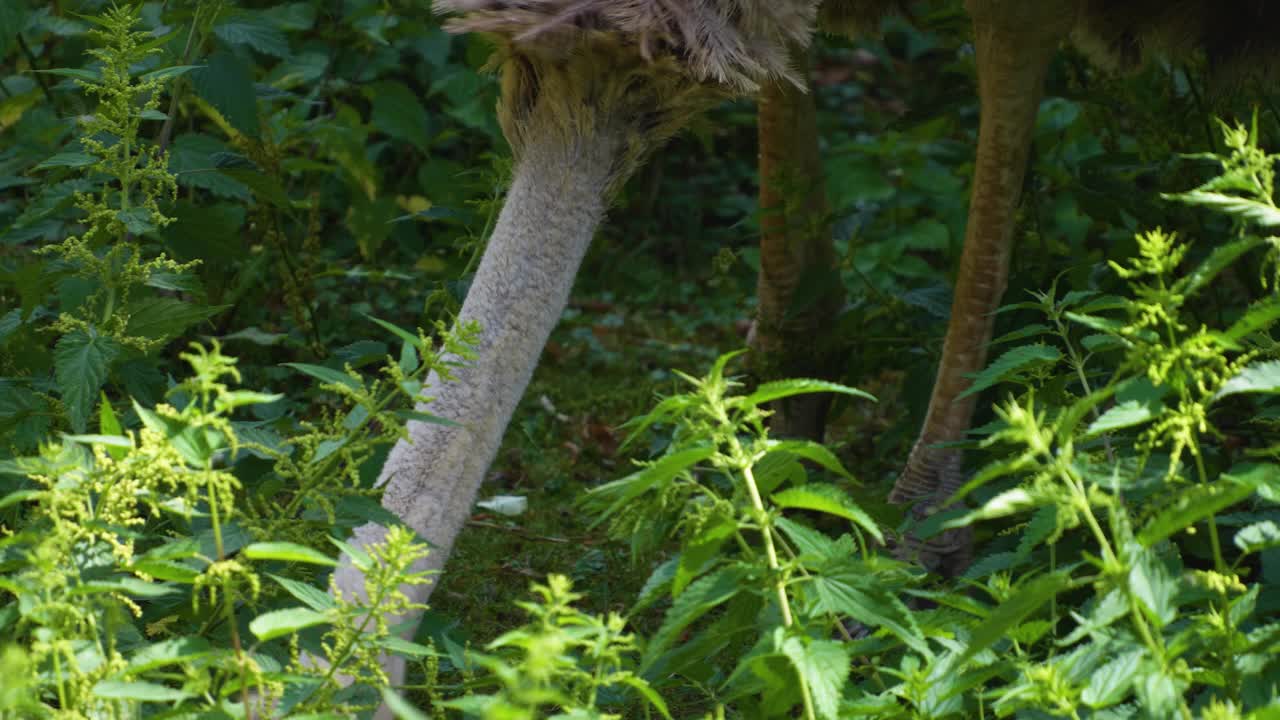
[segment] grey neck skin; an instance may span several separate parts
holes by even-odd
[[[468,517],[483,478],[499,447],[506,426],[527,385],[545,343],[567,303],[575,274],[606,209],[605,188],[616,165],[621,139],[616,133],[602,132],[566,144],[562,134],[552,132],[545,138],[532,138],[515,169],[513,181],[482,260],[458,318],[460,322],[477,321],[481,327],[475,362],[460,363],[453,380],[444,383],[432,372],[427,382],[434,399],[417,407],[460,424],[461,428],[411,421],[407,427],[410,442],[399,441],[390,454],[377,483],[386,485],[382,504],[432,545],[432,551],[416,570],[440,570]],[[362,575],[345,556],[334,576],[336,584],[347,597],[364,597]],[[383,540],[387,529],[371,522],[357,529],[352,542],[360,548]],[[410,600],[425,604],[435,583],[413,587]],[[394,685],[403,681],[404,663],[396,659],[386,665]]]

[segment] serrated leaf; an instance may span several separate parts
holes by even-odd
[[[220,441],[214,443],[214,437],[206,433],[203,428],[194,427],[180,419],[167,417],[143,407],[134,401],[133,406],[141,421],[150,429],[163,434],[166,438],[192,466],[203,467],[211,458],[216,445],[221,445]]]
[[[168,639],[143,647],[129,659],[128,670],[132,673],[140,673],[168,665],[184,664],[208,655],[212,652],[212,647],[207,639],[193,636]]]
[[[782,643],[781,652],[789,661],[808,689],[818,715],[827,720],[838,720],[840,698],[850,670],[851,654],[841,642],[827,640],[820,640],[791,636]]]
[[[927,658],[932,655],[915,619],[905,604],[893,594],[880,588],[859,586],[857,579],[831,575],[815,575],[811,582],[820,608],[827,612],[848,617],[872,627],[883,627],[909,647]]]
[[[1181,295],[1191,295],[1206,285],[1223,270],[1246,252],[1265,243],[1261,237],[1246,237],[1216,247],[1195,269],[1175,282],[1171,292]]]
[[[1280,504],[1280,465],[1268,463],[1245,462],[1232,467],[1228,472],[1223,475],[1224,480],[1228,478],[1252,487],[1261,498],[1270,502]]]
[[[1095,670],[1091,675],[1089,684],[1082,693],[1081,698],[1092,709],[1101,709],[1117,703],[1124,699],[1131,687],[1144,654],[1142,650],[1130,650],[1113,659]]]
[[[612,515],[624,505],[634,500],[658,484],[668,481],[681,472],[698,463],[709,458],[717,451],[713,445],[703,445],[668,454],[657,461],[624,478],[591,489],[586,496],[585,501],[592,506],[598,506],[606,502],[610,503],[589,526],[594,527]]]
[[[1246,554],[1260,551],[1275,547],[1280,546],[1280,525],[1268,520],[1252,524],[1241,529],[1235,534],[1234,544]]]
[[[289,542],[258,542],[243,548],[242,552],[246,557],[256,560],[275,560],[287,562],[296,562],[333,567],[337,565],[336,561],[322,553],[309,547]]]
[[[78,433],[84,432],[94,408],[94,402],[108,375],[112,363],[121,351],[119,345],[109,337],[89,334],[82,330],[74,330],[59,339],[54,350],[54,363],[55,377],[73,430]]]
[[[1180,589],[1178,579],[1163,561],[1151,550],[1131,543],[1126,549],[1130,566],[1128,577],[1128,589],[1146,615],[1158,628],[1163,628],[1176,619],[1176,596]]]
[[[1058,571],[1034,579],[1018,587],[1007,600],[997,607],[972,631],[969,641],[957,662],[957,666],[970,659],[1005,636],[1007,632],[1070,585],[1070,575],[1065,571]]]
[[[128,310],[129,317],[126,333],[132,336],[161,340],[167,340],[177,337],[190,327],[210,318],[231,307],[230,305],[209,306],[183,302],[172,297],[148,297],[131,304]]]
[[[864,511],[845,493],[833,485],[822,483],[813,483],[806,485],[787,489],[773,494],[770,501],[782,509],[801,509],[817,511],[843,518],[860,526],[879,541],[883,543],[883,535],[874,520]]]
[[[672,645],[683,630],[709,611],[731,599],[745,589],[744,581],[747,577],[747,571],[739,566],[733,565],[718,569],[694,582],[674,601],[668,610],[661,626],[653,636],[646,650],[642,666],[648,666]]]
[[[1220,334],[1230,344],[1237,342],[1256,332],[1267,329],[1280,320],[1280,294],[1274,293],[1265,299],[1253,304],[1246,310],[1245,314],[1233,323],[1231,327]]]
[[[1241,219],[1264,228],[1280,227],[1280,208],[1259,201],[1221,193],[1197,190],[1181,193],[1164,195],[1167,199],[1210,208]]]
[[[34,166],[32,170],[38,170],[56,167],[67,167],[74,168],[85,167],[93,164],[98,160],[92,156],[82,152],[66,152],[56,154],[48,158],[44,161]]]
[[[259,129],[256,92],[253,83],[252,70],[246,61],[228,50],[220,50],[209,57],[206,64],[191,73],[192,83],[197,94],[208,103],[238,131],[251,137],[257,137]]]
[[[958,396],[962,398],[981,391],[998,383],[1006,381],[1031,368],[1058,362],[1061,358],[1061,352],[1055,347],[1037,344],[1019,347],[1008,351],[981,372],[975,375],[971,385]]]
[[[775,452],[787,453],[810,461],[823,468],[847,479],[853,479],[833,452],[822,444],[806,440],[770,440],[767,446],[767,451],[770,455]]]
[[[285,34],[267,20],[247,14],[237,14],[217,23],[213,29],[216,36],[227,43],[245,45],[261,53],[278,58],[286,58],[289,54],[289,45]]]
[[[191,698],[193,694],[182,689],[172,688],[155,683],[140,681],[123,681],[105,680],[96,684],[92,690],[92,695],[98,698],[118,700],[129,700],[143,702],[169,702]]]
[[[51,69],[35,70],[35,72],[40,73],[63,77],[67,77],[83,81],[89,83],[98,83],[101,79],[100,73],[94,70],[79,68],[53,68]]]
[[[636,599],[631,608],[631,612],[635,613],[666,596],[671,586],[680,561],[679,555],[660,564],[648,577],[638,594]]]
[[[1243,393],[1280,393],[1280,359],[1271,361],[1257,362],[1243,368],[1241,372],[1226,382],[1222,386],[1214,397],[1214,401],[1226,396]]]
[[[1163,404],[1158,401],[1153,403],[1136,400],[1129,400],[1118,404],[1110,408],[1089,425],[1085,432],[1085,436],[1089,437],[1108,432],[1145,423],[1160,415],[1164,410]]]
[[[420,346],[422,342],[418,336],[394,324],[368,314],[363,314],[366,318],[395,335],[406,343],[416,347]]]
[[[334,598],[322,590],[311,585],[292,579],[268,573],[269,577],[279,584],[292,596],[318,612],[324,612],[337,606]]]
[[[205,67],[198,65],[178,65],[162,68],[148,72],[139,77],[141,80],[146,81],[156,80],[161,81],[166,81]]]
[[[688,585],[718,559],[720,549],[739,529],[733,517],[718,515],[702,526],[694,537],[685,540],[679,559],[679,565],[671,587],[671,593],[673,597],[679,596]]]
[[[344,372],[323,366],[303,363],[283,363],[284,366],[293,368],[326,384],[332,384],[343,385],[357,391],[362,388],[359,382]]]
[[[287,209],[291,207],[292,203],[285,189],[275,177],[256,170],[234,167],[217,168],[217,172],[249,188],[259,200],[278,208]]]
[[[1212,483],[1192,485],[1179,490],[1175,500],[1150,519],[1137,535],[1137,539],[1143,546],[1148,547],[1250,496],[1254,490],[1253,486],[1225,478]]]
[[[420,150],[427,151],[427,139],[431,136],[429,116],[415,93],[402,83],[395,81],[383,81],[372,87],[372,108],[370,120],[371,124],[380,131],[394,138],[411,143]]]
[[[392,414],[401,419],[407,421],[412,421],[449,427],[462,427],[462,425],[452,420],[417,410],[397,410]]]
[[[789,379],[764,383],[758,386],[756,390],[748,395],[733,399],[749,406],[758,406],[771,401],[797,395],[815,393],[833,393],[849,395],[877,402],[875,397],[861,390],[836,383],[813,379]]]
[[[329,622],[329,615],[306,608],[297,607],[271,611],[260,615],[250,622],[249,629],[261,642],[297,632],[304,629]]]

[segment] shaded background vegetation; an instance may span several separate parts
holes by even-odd
[[[170,287],[154,288],[168,304],[138,307],[137,333],[169,344],[114,357],[99,385],[111,397],[157,402],[176,371],[177,338],[215,337],[239,360],[245,385],[284,393],[287,398],[254,410],[268,425],[316,412],[298,375],[279,365],[294,362],[360,367],[395,352],[363,316],[371,314],[408,328],[446,319],[459,305],[504,187],[508,152],[493,117],[494,79],[477,72],[489,51],[483,39],[449,36],[424,2],[341,1],[141,8],[145,27],[164,39],[155,63],[200,65],[177,81],[168,119],[150,120],[143,131],[168,149],[180,192],[168,210],[177,220],[152,248],[201,265]],[[616,426],[674,387],[670,368],[700,369],[718,354],[741,345],[751,316],[757,256],[754,105],[739,100],[695,122],[628,185],[587,258],[570,305],[516,418],[484,494],[529,495],[530,512],[513,520],[479,511],[461,542],[434,602],[429,630],[487,637],[517,620],[507,600],[550,571],[572,575],[601,609],[629,599],[647,572],[632,572],[623,551],[586,528],[571,505],[578,491],[624,471]],[[913,20],[890,19],[878,38],[823,38],[814,51],[814,81],[840,273],[850,301],[829,328],[849,347],[844,380],[880,396],[879,405],[837,403],[831,435],[843,459],[865,482],[857,499],[891,523],[895,515],[880,499],[906,456],[922,415],[942,337],[963,229],[978,114],[966,19],[958,1],[918,3]],[[1060,282],[1077,289],[1109,287],[1103,261],[1132,254],[1134,231],[1160,224],[1194,234],[1205,216],[1162,203],[1158,193],[1194,185],[1207,168],[1177,154],[1217,143],[1211,114],[1245,117],[1257,102],[1264,136],[1274,141],[1278,119],[1269,96],[1253,87],[1214,88],[1202,66],[1153,66],[1133,78],[1108,76],[1068,50],[1055,61],[1040,118],[1007,299]],[[82,67],[92,2],[25,3],[19,0],[0,11],[0,209],[0,454],[26,454],[50,431],[66,430],[53,371],[56,338],[46,323],[97,289],[37,249],[77,228],[75,119],[86,111],[85,100],[67,76],[33,71]],[[1226,308],[1253,278],[1229,276],[1212,291]],[[1005,313],[995,335],[1018,331],[1028,317]]]

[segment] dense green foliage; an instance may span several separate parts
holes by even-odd
[[[37,5],[19,0],[0,9],[0,415],[0,717],[247,717],[342,717],[387,702],[401,717],[881,717],[1270,718],[1280,716],[1280,345],[1280,246],[1274,180],[1275,111],[1215,126],[1202,69],[1155,67],[1138,78],[1109,78],[1068,52],[1056,63],[1041,115],[1015,265],[991,363],[974,385],[992,398],[970,445],[969,510],[934,517],[918,533],[974,524],[979,558],[962,579],[940,580],[879,553],[880,542],[909,523],[882,499],[920,422],[963,227],[977,109],[959,2],[921,2],[914,25],[888,20],[883,44],[830,39],[817,50],[814,74],[840,266],[807,286],[839,281],[851,299],[829,330],[849,345],[847,385],[802,380],[760,384],[734,374],[735,323],[748,317],[755,266],[754,131],[750,102],[728,104],[699,121],[630,184],[610,216],[499,459],[490,494],[527,495],[530,511],[512,517],[478,511],[438,592],[416,643],[397,638],[386,619],[407,608],[399,584],[429,581],[408,569],[426,548],[402,531],[368,554],[341,542],[356,524],[387,518],[371,482],[406,419],[435,419],[409,409],[444,350],[463,354],[474,327],[447,331],[500,198],[507,169],[483,40],[447,35],[424,2],[106,4],[92,0]],[[768,437],[766,402],[818,389],[840,393],[830,446]],[[366,602],[323,592],[339,551],[367,571]],[[410,687],[386,689],[378,652],[414,659]],[[1235,110],[1273,107],[1258,92]],[[665,369],[711,367],[700,379]]]

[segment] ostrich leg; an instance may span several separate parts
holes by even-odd
[[[499,119],[516,159],[513,182],[458,320],[481,324],[476,361],[461,365],[454,380],[442,385],[434,374],[427,381],[437,396],[426,409],[459,425],[409,423],[407,441],[398,442],[383,468],[378,484],[386,484],[382,504],[435,547],[415,571],[442,569],[548,337],[565,306],[578,267],[610,199],[645,157],[696,114],[733,94],[756,89],[760,82],[787,75],[785,43],[802,42],[810,36],[814,10],[810,0],[794,2],[603,0],[435,0],[436,10],[464,14],[452,22],[452,30],[493,35],[502,78]],[[345,595],[364,598],[363,574],[344,556],[334,575],[334,586]],[[356,529],[353,545],[365,548],[386,538],[387,529],[372,523]],[[382,664],[394,685],[403,681],[404,665],[399,658],[386,658]],[[403,588],[412,602],[426,603],[431,585]],[[408,611],[398,624],[412,627],[420,616]]]
[[[796,308],[794,300],[802,282],[834,275],[835,253],[830,230],[813,94],[789,82],[766,83],[758,103],[759,152],[760,264],[757,287],[758,309],[749,340],[753,370],[766,380],[794,377],[828,378],[832,373],[836,354],[825,339],[832,334],[821,332],[843,303],[843,289],[837,280],[827,283],[827,289],[806,307]],[[810,394],[777,401],[769,424],[773,435],[822,440],[831,397],[827,394]],[[792,46],[791,54],[797,74],[808,75],[808,50]]]
[[[962,485],[960,450],[935,445],[962,440],[969,427],[977,396],[958,397],[971,384],[967,375],[980,371],[985,365],[995,312],[1006,286],[1014,222],[1047,67],[1057,47],[1071,31],[1081,0],[966,0],[975,33],[981,122],[967,226],[951,314],[940,364],[923,429],[889,498],[894,503],[915,503],[913,513],[920,518],[938,510]],[[969,564],[971,534],[966,529],[949,531],[923,542],[907,537],[900,550],[931,569],[954,575]]]

